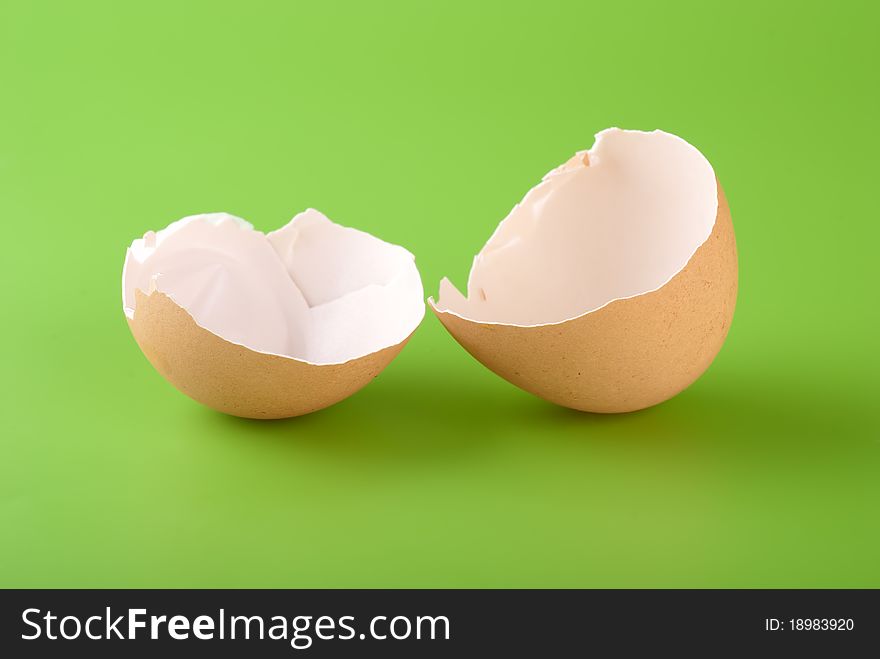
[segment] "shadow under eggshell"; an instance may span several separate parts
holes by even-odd
[[[163,293],[155,291],[148,295],[137,289],[134,316],[128,322],[135,339],[147,358],[157,371],[183,393],[207,406],[230,415],[260,419],[272,419],[298,416],[325,408],[351,395],[369,383],[397,356],[409,339],[370,354],[339,364],[318,365],[287,357],[257,352],[243,346],[229,342],[198,325],[189,313]]]
[[[663,402],[685,389],[707,369],[725,341],[734,313],[738,283],[738,271],[735,238],[729,208],[720,184],[717,180],[718,208],[715,224],[709,238],[697,249],[684,268],[658,290],[629,298],[616,300],[599,309],[564,322],[546,325],[524,326],[472,321],[448,311],[440,311],[430,299],[431,308],[448,331],[471,355],[501,377],[531,393],[559,405],[590,412],[611,413],[635,411]]]

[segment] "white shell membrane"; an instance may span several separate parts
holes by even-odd
[[[442,279],[436,308],[473,321],[526,326],[558,323],[592,312],[615,300],[637,296],[660,288],[679,272],[711,234],[717,213],[717,184],[712,166],[697,149],[678,137],[661,131],[627,131],[614,128],[597,133],[593,149],[576,154],[571,160],[547,174],[504,219],[472,264],[466,298],[446,279]]]
[[[319,212],[311,208],[293,218],[286,226],[267,235],[255,230],[248,221],[223,213],[189,216],[133,242],[127,253],[123,274],[123,307],[129,319],[135,314],[135,290],[163,292],[192,315],[197,324],[224,339],[259,352],[285,356],[315,364],[342,363],[400,343],[412,333],[424,315],[423,288],[413,257],[408,251],[363,232],[335,224]]]

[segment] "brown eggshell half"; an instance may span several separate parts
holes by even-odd
[[[659,289],[638,296],[616,300],[595,311],[560,323],[532,326],[521,326],[472,321],[448,311],[439,311],[432,299],[428,302],[443,325],[470,354],[500,376],[523,389],[556,404],[583,411],[611,413],[635,411],[663,402],[685,389],[706,370],[722,346],[731,324],[737,295],[738,273],[735,239],[729,208],[720,184],[717,180],[718,209],[714,227],[708,239],[697,249],[684,268]]]
[[[240,345],[229,342],[196,324],[191,315],[163,293],[155,291],[148,295],[137,289],[135,314],[128,322],[135,339],[147,358],[157,371],[182,392],[197,401],[218,411],[237,416],[259,419],[274,419],[303,415],[329,406],[351,395],[369,383],[396,357],[409,339],[367,355],[339,364],[317,365],[287,357],[257,352]]]

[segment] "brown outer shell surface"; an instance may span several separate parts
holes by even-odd
[[[160,291],[148,295],[137,289],[134,319],[127,319],[133,335],[144,354],[157,371],[182,392],[199,402],[221,412],[241,417],[271,419],[303,415],[329,406],[351,395],[369,383],[396,357],[408,340],[342,364],[314,365],[300,360],[257,352],[243,346],[229,342],[198,325],[190,314]]]
[[[631,298],[616,300],[593,312],[561,323],[528,327],[472,321],[430,305],[444,326],[471,355],[497,374],[526,391],[560,405],[584,411],[610,413],[635,411],[663,402],[685,389],[708,368],[726,338],[735,309],[738,271],[735,240],[729,206],[718,182],[718,211],[713,231],[678,274],[658,290]]]

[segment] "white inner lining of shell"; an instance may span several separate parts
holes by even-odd
[[[250,223],[222,212],[187,217],[133,242],[127,253],[123,274],[123,308],[130,319],[135,315],[135,290],[163,292],[192,315],[197,324],[224,339],[259,352],[285,356],[316,364],[342,363],[400,343],[418,326],[424,314],[423,289],[413,256],[407,250],[360,231],[335,224],[318,211],[310,209],[294,217],[285,227],[267,234],[254,230]]]
[[[447,278],[442,280],[436,308],[475,321],[526,326],[557,323],[592,312],[615,300],[632,297],[657,290],[680,272],[713,231],[717,210],[717,184],[712,166],[697,149],[678,137],[664,132],[626,131],[614,128],[597,133],[593,149],[576,154],[571,160],[547,174],[504,219],[472,264],[466,299]]]

